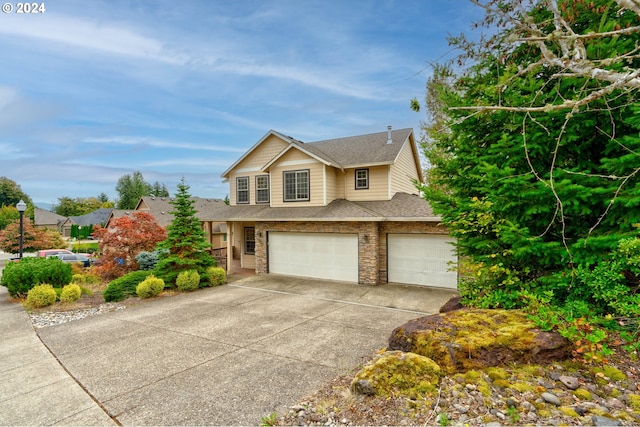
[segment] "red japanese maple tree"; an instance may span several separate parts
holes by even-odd
[[[137,254],[143,251],[152,251],[156,248],[156,244],[166,238],[166,230],[159,226],[152,215],[146,212],[134,211],[130,215],[111,220],[109,228],[97,226],[93,233],[96,238],[100,239],[101,256],[97,271],[104,279],[112,279],[138,269],[138,265],[135,258]]]

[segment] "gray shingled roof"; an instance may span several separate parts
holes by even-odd
[[[356,202],[343,199],[336,199],[326,206],[308,207],[273,207],[257,205],[250,205],[224,206],[210,213],[209,217],[200,219],[214,221],[366,221],[440,221],[440,217],[434,214],[428,202],[418,196],[404,193],[398,193],[389,201],[376,201]]]
[[[84,226],[100,224],[105,224],[107,221],[113,209],[111,208],[101,208],[94,211],[84,215],[80,216],[74,216],[68,217],[72,222],[80,226]]]
[[[391,144],[387,144],[388,138],[388,131],[376,133],[311,142],[306,143],[276,131],[271,130],[244,154],[228,169],[221,175],[226,178],[232,170],[270,135],[276,135],[289,143],[291,147],[296,147],[313,155],[334,166],[341,168],[376,165],[391,164],[395,161],[403,145],[412,133],[412,128],[391,130]],[[275,158],[262,167],[268,166]],[[283,150],[280,155],[287,151]]]
[[[53,225],[58,225],[64,222],[67,218],[61,215],[59,215],[53,212],[37,208],[34,208],[34,222],[36,226]]]
[[[412,132],[411,128],[395,130],[391,131],[392,144],[388,144],[388,132],[382,132],[306,143],[293,142],[302,148],[307,150],[315,155],[343,168],[377,164],[390,164],[394,162],[398,155],[404,143]]]
[[[149,213],[152,214],[160,226],[164,228],[169,225],[173,219],[173,212],[176,208],[170,203],[175,198],[146,196],[141,198],[149,208]],[[219,207],[226,206],[222,200],[210,198],[210,199],[195,197],[190,198],[195,202],[193,206],[196,211],[196,217],[202,220],[211,216],[210,213],[216,211]]]

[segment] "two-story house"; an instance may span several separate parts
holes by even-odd
[[[242,268],[255,269],[256,273],[272,273],[356,282],[361,284],[404,283],[457,288],[457,273],[450,268],[457,261],[451,239],[426,201],[419,196],[414,182],[424,180],[414,135],[412,129],[391,130],[384,132],[306,143],[271,130],[221,175],[230,183],[230,205],[216,212],[212,221],[226,221],[228,234],[228,253],[240,261]],[[232,261],[229,255],[227,269],[232,270]]]

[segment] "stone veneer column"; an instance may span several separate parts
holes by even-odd
[[[379,247],[380,243],[379,239],[378,224],[375,222],[368,222],[364,223],[360,223],[358,229],[358,243],[359,283],[367,285],[375,285],[379,284],[379,264],[380,260],[379,253]]]
[[[255,223],[255,268],[256,274],[262,274],[267,273],[267,243],[266,245],[267,237],[266,226],[262,223]]]

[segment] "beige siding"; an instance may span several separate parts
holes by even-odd
[[[326,204],[330,203],[336,199],[345,199],[344,186],[344,173],[340,170],[336,168],[329,166],[325,166],[326,186]]]
[[[251,222],[234,222],[232,227],[233,231],[232,236],[233,247],[231,256],[235,259],[240,259],[242,268],[255,269],[255,255],[247,254],[244,253],[244,231],[245,227],[255,227],[255,223]]]
[[[323,206],[324,194],[323,182],[324,184],[323,170],[324,164],[312,158],[296,149],[291,149],[280,158],[271,167],[269,171],[271,176],[271,207],[281,206]],[[288,202],[284,202],[283,175],[284,171],[294,171],[297,170],[309,170],[310,184],[310,201]]]
[[[410,194],[418,194],[418,191],[413,183],[413,179],[419,179],[421,173],[418,169],[415,162],[411,143],[408,139],[404,144],[396,161],[391,167],[391,196],[398,192],[402,192]]]
[[[368,169],[369,173],[369,189],[355,189],[355,169],[347,169],[344,179],[345,197],[347,200],[358,201],[389,200],[389,166],[385,165],[366,168],[356,168],[359,169]]]
[[[255,204],[255,176],[262,175],[266,173],[259,170],[264,166],[285,148],[288,146],[288,143],[275,136],[271,135],[264,141],[248,156],[244,159],[233,169],[229,175],[230,192],[229,197],[231,206],[236,204],[236,177],[249,177],[249,184],[250,204]]]

